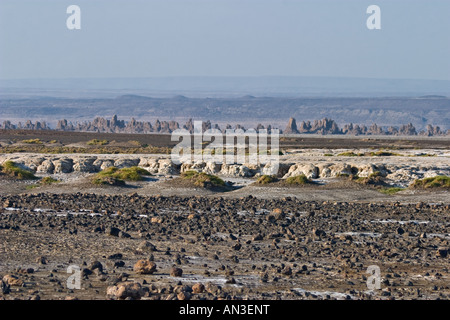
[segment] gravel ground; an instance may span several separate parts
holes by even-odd
[[[1,297],[5,299],[193,299],[446,299],[450,298],[449,277],[449,203],[340,201],[308,201],[288,196],[269,199],[243,195],[239,197],[205,196],[155,196],[131,194],[67,193],[35,193],[26,195],[4,195],[0,197],[0,240],[0,274],[3,279]],[[380,267],[380,289],[368,289],[368,266]],[[67,282],[72,273],[66,273],[70,264],[81,270],[80,288],[72,288]]]

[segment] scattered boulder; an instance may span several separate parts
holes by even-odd
[[[123,300],[129,298],[138,300],[139,299],[145,294],[145,292],[142,287],[139,283],[133,282],[135,283],[120,283],[114,286],[111,286],[107,288],[107,296],[114,298]]]
[[[181,268],[173,267],[172,268],[170,272],[170,275],[173,277],[182,277],[183,271]]]
[[[2,280],[5,284],[11,286],[19,286],[19,287],[23,285],[24,284],[23,280],[19,279],[17,276],[9,274],[10,275],[5,275]]]
[[[254,235],[252,238],[253,241],[262,241],[264,239],[262,235],[261,234],[256,234],[258,235]]]
[[[205,291],[205,287],[202,283],[198,283],[194,285],[193,284],[192,289],[193,293],[200,294],[198,293],[203,293]]]
[[[177,299],[180,300],[190,300],[191,296],[192,295],[188,292],[181,292],[177,294]]]
[[[136,273],[143,274],[152,274],[156,271],[156,267],[157,267],[155,263],[151,261],[147,260],[138,260],[134,266],[133,269]]]
[[[36,260],[36,263],[43,265],[45,265],[49,262],[48,261],[45,257],[41,256],[42,257],[38,257]]]
[[[322,230],[314,228],[312,231],[312,232],[315,237],[319,237],[320,238],[325,236],[326,234],[326,232]]]
[[[6,294],[10,293],[10,285],[6,283],[2,280],[0,282],[0,291],[2,294]],[[0,297],[0,301],[1,299],[3,297]]]
[[[447,257],[448,253],[448,249],[446,248],[441,248],[443,247],[439,248],[438,249],[436,253],[437,256],[440,257],[444,258]]]
[[[91,271],[98,269],[101,273],[103,270],[103,266],[99,261],[95,261],[91,264],[90,269],[91,270],[93,270]]]
[[[144,253],[148,252],[152,252],[157,251],[156,246],[151,243],[148,241],[143,241],[141,242],[140,242],[137,248],[137,250]]]
[[[106,229],[105,233],[110,236],[113,236],[118,237],[121,231],[121,230],[115,227],[110,227]]]
[[[108,259],[114,260],[116,259],[120,259],[124,256],[120,253],[115,253],[117,254],[113,254],[109,256],[108,255]]]

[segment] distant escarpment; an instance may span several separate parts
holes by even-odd
[[[106,119],[99,116],[92,121],[86,121],[73,123],[65,119],[59,120],[54,129],[49,126],[44,122],[36,121],[34,124],[30,119],[24,123],[13,124],[11,121],[7,120],[0,124],[0,129],[5,129],[12,130],[16,129],[37,130],[49,130],[83,132],[122,133],[165,133],[169,134],[178,129],[184,129],[192,133],[194,132],[194,121],[190,118],[184,125],[180,125],[177,121],[161,121],[158,119],[153,123],[146,121],[139,121],[133,118],[129,121],[119,120],[116,114],[110,119]],[[441,136],[450,135],[450,130],[442,130],[439,126],[435,126],[428,124],[425,129],[418,131],[412,123],[405,124],[398,127],[394,126],[380,126],[375,123],[369,126],[350,123],[345,125],[341,128],[334,120],[327,118],[311,121],[302,121],[298,126],[295,118],[290,118],[285,129],[279,129],[279,132],[285,134],[311,134],[332,135],[336,134],[343,135],[378,135],[411,136],[417,135],[424,136]],[[237,124],[233,125],[229,124],[221,127],[217,124],[213,124],[209,121],[202,121],[202,131],[213,129],[224,132],[229,129],[246,129],[243,125]],[[258,131],[265,130],[270,134],[277,126],[259,124],[254,128]]]
[[[365,125],[360,125],[351,123],[347,124],[340,128],[334,120],[326,118],[321,120],[309,121],[302,121],[299,126],[294,118],[290,118],[287,126],[283,133],[288,134],[334,134],[357,135],[392,135],[396,136],[401,135],[439,136],[450,135],[450,130],[441,130],[439,126],[427,125],[426,130],[422,130],[418,132],[412,123],[406,124],[399,127],[392,126],[384,127],[379,126],[375,123],[368,127]]]
[[[2,122],[6,119],[23,122],[29,119],[43,120],[55,127],[58,120],[62,119],[93,122],[92,119],[99,117],[110,119],[115,115],[122,119],[128,120],[132,117],[140,121],[150,121],[154,128],[156,119],[175,120],[184,123],[190,118],[194,119],[209,120],[214,123],[220,123],[222,127],[229,123],[239,123],[246,126],[255,126],[259,123],[275,125],[280,128],[284,128],[289,117],[297,119],[299,125],[304,121],[327,118],[332,119],[341,127],[350,123],[369,126],[375,123],[383,128],[412,123],[417,131],[426,130],[427,125],[439,126],[444,130],[450,129],[450,98],[432,95],[417,97],[353,97],[273,97],[248,95],[236,97],[189,97],[178,95],[172,97],[162,98],[132,95],[128,94],[113,98],[65,98],[43,97],[17,98],[0,98],[0,115]],[[162,131],[167,130],[170,125],[161,123]],[[152,132],[150,128],[144,126],[138,130]],[[99,122],[97,126],[105,126]],[[159,130],[155,127],[153,133]]]

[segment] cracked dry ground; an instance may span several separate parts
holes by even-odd
[[[107,288],[125,283],[137,283],[138,292],[128,294],[128,299],[325,299],[450,299],[449,255],[449,220],[450,204],[400,203],[328,202],[301,201],[295,198],[259,199],[251,196],[235,199],[226,199],[219,197],[172,197],[129,195],[57,194],[42,193],[0,197],[0,224],[0,275],[3,279],[1,299],[114,299],[118,297],[107,294]],[[369,290],[367,286],[367,267],[377,265],[381,273],[381,290]],[[72,275],[66,271],[69,265],[78,265],[82,271],[81,289],[68,289],[67,279]],[[151,274],[139,274],[132,267],[140,259],[149,260],[156,264],[156,270]],[[171,269],[175,266],[183,271],[181,276],[171,274]],[[199,282],[205,286],[199,291]]]

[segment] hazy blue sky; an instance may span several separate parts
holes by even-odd
[[[35,78],[196,76],[255,76],[272,75],[295,76],[323,76],[422,79],[450,79],[450,0],[371,1],[359,0],[304,0],[74,0],[0,0],[0,79]],[[367,30],[366,25],[366,8],[373,3],[381,7],[381,30]],[[81,7],[81,30],[67,30],[66,25],[66,9],[71,3]]]

